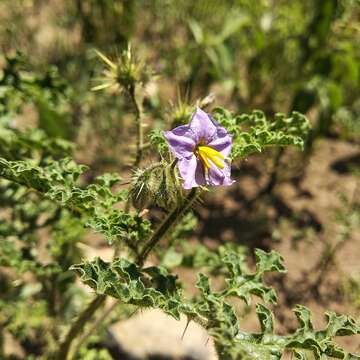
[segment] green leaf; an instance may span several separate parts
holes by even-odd
[[[88,217],[87,225],[105,236],[111,244],[115,240],[124,239],[135,246],[137,242],[147,237],[151,231],[151,225],[149,221],[137,215],[132,215],[113,207],[118,203],[126,200],[126,194],[123,190],[116,193],[112,192],[110,187],[117,183],[121,178],[115,174],[106,174],[96,179],[98,183],[92,184],[82,188],[77,185],[77,181],[80,175],[85,171],[86,167],[78,164],[69,159],[64,159],[57,161],[48,161],[46,166],[41,167],[36,165],[31,161],[8,161],[0,157],[0,176],[17,183],[44,194],[48,198],[73,211],[82,213]]]
[[[283,262],[284,261],[282,257],[277,252],[273,251],[272,251],[268,253],[260,249],[255,249],[256,263],[256,272],[258,275],[262,275],[266,272],[279,272],[283,273],[286,272]]]
[[[267,335],[268,334],[273,334],[274,328],[274,326],[273,321],[274,321],[272,312],[267,308],[261,304],[257,304],[256,306],[256,310],[261,327],[262,333]]]
[[[234,115],[229,111],[222,108],[215,108],[214,113],[215,119],[233,135],[233,146],[231,155],[233,159],[245,157],[255,152],[260,152],[269,146],[286,146],[291,145],[296,146],[302,149],[304,145],[304,140],[309,132],[309,123],[305,116],[297,112],[293,112],[289,118],[282,114],[276,114],[273,120],[266,119],[264,113],[257,110],[250,114]]]
[[[310,353],[317,359],[324,359],[330,357],[341,359],[360,359],[355,355],[349,354],[334,341],[335,337],[356,334],[360,334],[360,326],[351,318],[329,312],[325,314],[329,322],[325,329],[315,330],[311,322],[311,312],[303,306],[297,306],[294,311],[299,321],[299,327],[294,333],[287,335],[278,335],[274,333],[274,317],[270,309],[261,304],[257,304],[256,309],[260,324],[261,332],[257,333],[250,333],[242,331],[233,306],[227,303],[227,297],[234,295],[233,288],[236,284],[240,290],[247,282],[254,285],[248,285],[239,293],[244,300],[253,293],[254,288],[267,289],[262,283],[262,275],[269,271],[285,271],[281,257],[274,252],[267,253],[260,250],[256,251],[257,264],[255,273],[250,273],[243,265],[243,259],[236,257],[236,251],[222,248],[222,258],[229,272],[224,274],[228,279],[228,286],[222,291],[213,291],[208,277],[204,273],[199,273],[196,286],[201,293],[191,302],[187,301],[183,296],[175,277],[161,267],[151,267],[143,269],[123,258],[119,258],[109,264],[99,259],[72,266],[80,274],[82,281],[92,287],[98,293],[110,295],[125,303],[143,307],[159,308],[178,320],[181,313],[202,324],[213,338],[221,358],[226,359],[259,359],[280,360],[285,351],[293,351],[297,359],[311,359]],[[267,301],[266,293],[259,294]],[[246,282],[240,282],[244,277]]]
[[[311,314],[309,309],[303,306],[299,305],[297,305],[293,310],[299,322],[300,326],[300,327],[297,332],[304,332],[311,331],[313,330],[313,326],[311,320]]]
[[[163,131],[161,130],[153,130],[149,133],[148,137],[149,136],[150,143],[155,146],[158,152],[161,156],[164,156],[169,150],[168,144],[167,143],[163,135]]]
[[[283,264],[283,260],[280,255],[273,251],[267,253],[259,249],[256,249],[256,256],[257,260],[255,273],[248,273],[243,267],[242,263],[239,259],[236,252],[232,251],[227,251],[221,260],[228,266],[230,277],[226,279],[228,286],[227,293],[228,295],[237,296],[244,300],[247,304],[251,304],[251,295],[256,295],[268,303],[275,303],[277,299],[275,291],[271,288],[264,285],[262,277],[267,272],[277,271],[278,272],[286,272]]]
[[[123,258],[119,258],[111,263],[105,262],[98,258],[97,259],[72,266],[72,270],[77,271],[80,275],[82,281],[91,287],[99,294],[106,294],[114,297],[125,303],[135,305],[142,307],[149,307],[158,308],[177,319],[180,319],[180,312],[189,315],[194,313],[192,305],[184,303],[181,299],[182,295],[181,290],[178,286],[174,276],[169,274],[165,268],[156,267],[152,267],[141,269],[136,265]]]
[[[326,336],[330,337],[339,336],[347,336],[357,334],[359,333],[359,327],[353,319],[343,315],[338,315],[335,313],[330,311],[325,313],[326,318],[328,322],[326,330]]]
[[[178,266],[181,265],[181,264],[183,260],[183,255],[175,250],[172,246],[171,248],[170,248],[166,251],[161,263],[163,267],[170,269]]]

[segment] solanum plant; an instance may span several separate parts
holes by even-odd
[[[191,264],[199,273],[196,285],[198,296],[190,297],[184,293],[175,273],[171,273],[166,251],[158,243],[173,242],[191,232],[193,218],[190,214],[193,206],[204,192],[212,192],[223,186],[236,186],[236,177],[231,175],[231,165],[270,146],[280,147],[289,146],[303,147],[309,127],[306,117],[296,112],[289,115],[279,114],[268,120],[260,110],[248,114],[236,114],[222,108],[204,111],[200,101],[187,107],[182,124],[172,129],[164,124],[163,129],[144,132],[144,84],[150,76],[144,65],[138,63],[129,48],[115,61],[98,52],[107,67],[101,83],[95,86],[94,90],[121,90],[132,105],[135,129],[132,179],[122,179],[118,174],[104,174],[88,184],[81,178],[88,168],[72,160],[72,145],[64,140],[50,139],[40,130],[18,130],[12,127],[8,116],[1,117],[0,146],[1,205],[5,209],[0,230],[0,266],[11,272],[1,272],[0,319],[0,338],[5,330],[13,334],[31,354],[29,358],[62,360],[81,358],[86,352],[95,358],[107,359],[111,356],[88,346],[94,334],[102,336],[101,329],[117,309],[125,317],[130,315],[129,306],[138,309],[156,308],[177,319],[182,316],[201,325],[213,340],[219,359],[280,359],[286,350],[292,352],[296,359],[360,359],[357,355],[349,353],[335,343],[335,337],[360,334],[360,327],[351,317],[326,312],[327,325],[322,329],[313,329],[310,310],[299,305],[293,310],[299,322],[297,330],[285,336],[274,333],[274,317],[267,304],[276,304],[277,298],[275,290],[265,284],[264,275],[270,272],[286,272],[282,257],[274,251],[255,250],[256,266],[254,271],[249,270],[243,247],[229,244],[212,251],[202,245],[191,248],[190,255],[198,259]],[[113,261],[105,261],[98,257],[92,260],[85,259],[81,245],[85,233],[84,227],[102,235],[114,249]],[[257,298],[256,312],[262,329],[258,334],[243,331],[235,310],[229,300],[233,296],[248,304]],[[209,275],[224,278],[222,289],[213,290]],[[176,265],[182,265],[182,255],[189,251],[180,241],[176,249],[180,257]],[[76,276],[93,291],[90,299],[79,285]],[[155,206],[161,209],[162,220],[150,215]],[[117,300],[111,305],[107,305],[108,297]]]

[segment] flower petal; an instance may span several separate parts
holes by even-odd
[[[193,133],[196,137],[196,142],[198,143],[202,140],[206,144],[212,140],[216,132],[218,124],[205,112],[198,107],[192,117],[191,121],[189,125]]]
[[[177,127],[170,131],[164,131],[163,133],[169,145],[170,149],[176,158],[180,159],[185,157],[189,157],[193,155],[193,150],[196,144],[194,135],[192,131],[188,125],[183,125],[178,127]]]
[[[229,162],[225,160],[224,165],[225,165],[224,169],[220,169],[216,166],[212,166],[208,171],[208,185],[213,186],[228,186],[234,183],[234,180],[231,179],[231,166]]]
[[[208,146],[214,149],[219,152],[226,158],[229,156],[231,150],[232,144],[232,135],[229,134],[224,127],[219,126],[216,131],[216,133],[213,138],[207,145]]]
[[[204,175],[204,171],[202,165],[195,156],[188,159],[184,158],[180,159],[178,163],[179,172],[183,180],[183,189],[190,189],[194,187],[197,187],[201,185],[206,185],[206,181]]]

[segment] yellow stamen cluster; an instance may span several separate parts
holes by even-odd
[[[205,171],[207,171],[211,166],[210,161],[214,164],[220,169],[224,169],[224,165],[222,161],[225,160],[224,156],[219,152],[212,148],[207,146],[206,146],[201,145],[197,146],[194,152],[196,156],[201,162],[203,166]]]

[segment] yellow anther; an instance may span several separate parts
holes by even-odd
[[[210,164],[209,160],[214,164],[221,169],[224,169],[224,164],[219,160],[223,160],[225,159],[223,155],[221,153],[210,147],[200,145],[202,146],[198,146],[195,153],[199,159],[203,164],[205,168],[209,169],[210,168]]]
[[[198,151],[198,157],[200,161],[201,161],[204,166],[204,168],[209,169],[211,167],[209,162],[205,154],[200,151]]]
[[[218,157],[223,160],[225,159],[223,155],[219,152],[216,150],[212,148],[207,146],[202,146],[202,145],[198,147],[200,151],[202,151],[209,155],[212,155]]]

